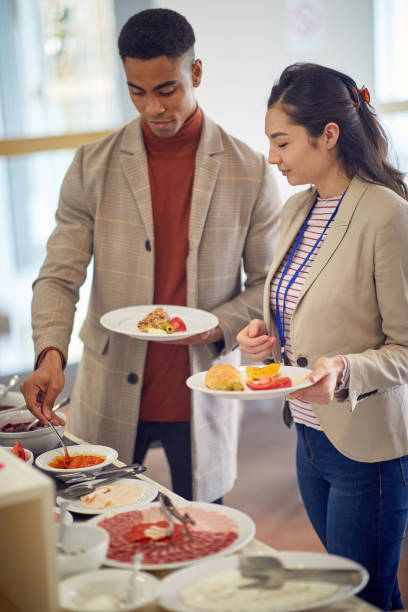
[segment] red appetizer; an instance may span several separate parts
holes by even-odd
[[[11,451],[10,452],[16,456],[24,460],[25,462],[25,453],[24,449],[19,441],[16,441]]]
[[[255,391],[260,390],[267,390],[284,388],[293,386],[292,380],[288,377],[281,377],[279,378],[266,376],[262,376],[259,380],[247,380],[246,384],[248,388]]]
[[[218,512],[205,510],[191,506],[183,506],[183,512],[187,512],[196,523],[189,528],[192,535],[192,540],[185,534],[181,525],[175,522],[173,537],[170,536],[167,522],[163,518],[159,508],[152,508],[145,510],[137,510],[115,514],[98,522],[98,526],[102,527],[107,530],[110,536],[110,544],[107,557],[112,560],[121,562],[130,563],[137,552],[143,553],[143,564],[156,565],[199,559],[218,552],[226,548],[238,538],[238,527],[234,520]]]

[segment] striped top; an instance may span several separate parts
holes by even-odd
[[[341,196],[333,198],[318,199],[308,223],[301,241],[295,253],[292,261],[282,281],[278,298],[280,313],[282,319],[284,293],[290,280],[304,261],[321,235],[323,235],[319,243],[289,289],[286,297],[284,323],[285,352],[290,364],[296,365],[290,333],[291,320],[300,294],[310,270],[332,224],[331,222],[326,231],[324,230],[339,201]],[[288,401],[294,421],[318,429],[322,429],[310,403],[296,399]],[[296,240],[297,235],[280,265],[272,280],[270,291],[271,308],[276,317],[276,293],[280,279]],[[345,367],[339,388],[344,388],[348,382],[348,362],[344,357]]]

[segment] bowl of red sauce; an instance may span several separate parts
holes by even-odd
[[[56,447],[59,443],[58,439],[51,428],[40,423],[37,424],[32,430],[28,431],[27,428],[30,422],[34,419],[34,415],[27,409],[23,409],[9,413],[6,411],[0,413],[0,445],[13,447],[18,439],[23,447],[35,453],[40,453]],[[64,434],[64,426],[58,425],[57,429],[61,436]],[[65,416],[62,412],[57,411],[58,416],[65,420]]]
[[[80,472],[95,471],[108,465],[117,459],[118,455],[116,450],[107,446],[86,444],[68,446],[69,457],[65,457],[64,449],[60,446],[52,450],[50,450],[38,456],[35,462],[38,467],[46,471],[57,473],[63,473]]]

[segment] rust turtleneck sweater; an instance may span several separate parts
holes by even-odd
[[[155,245],[154,304],[186,305],[187,286],[186,277],[186,261],[188,253],[188,231],[195,164],[195,158],[201,132],[202,116],[199,107],[174,136],[167,138],[160,138],[153,133],[147,123],[142,121],[142,131],[148,158],[150,184],[153,212]],[[158,421],[190,421],[190,392],[184,381],[190,374],[188,347],[171,345],[166,343],[150,342],[148,347],[139,417],[141,420]],[[172,315],[170,307],[167,312]]]

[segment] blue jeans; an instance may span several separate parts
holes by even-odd
[[[363,565],[370,573],[370,580],[359,596],[383,610],[394,610],[403,609],[398,583],[397,574],[402,542],[404,538],[408,515],[408,455],[397,459],[374,463],[358,462],[345,457],[334,447],[323,432],[297,423],[297,471],[300,490],[307,513],[316,532],[328,552],[346,557]]]

